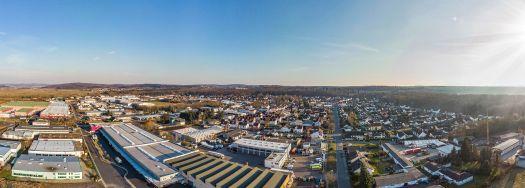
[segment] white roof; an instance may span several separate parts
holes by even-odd
[[[259,140],[247,139],[243,138],[234,142],[235,145],[251,148],[255,148],[259,149],[276,151],[280,152],[284,152],[287,148],[291,147],[291,144],[287,143],[274,142]]]
[[[121,123],[119,124],[106,125],[102,126],[102,131],[108,135],[113,142],[116,142],[117,146],[126,152],[132,159],[131,163],[138,164],[149,172],[148,176],[152,176],[156,178],[176,173],[177,172],[168,165],[164,163],[167,160],[186,154],[193,152],[156,136],[133,125],[128,123]]]
[[[80,164],[79,158],[74,156],[39,156],[32,154],[23,154],[17,158],[12,170],[30,171],[41,172],[83,172]]]
[[[68,140],[34,140],[32,144],[29,149],[31,151],[38,151],[57,152],[72,152],[76,151],[74,143],[74,141]]]
[[[519,140],[517,139],[508,139],[510,140],[506,140],[506,141],[499,144],[493,147],[493,149],[501,150],[502,151],[515,144],[519,142]]]

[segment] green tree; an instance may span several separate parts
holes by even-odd
[[[359,183],[359,187],[362,188],[372,188],[374,185],[374,180],[372,176],[368,173],[368,170],[364,164],[362,164],[360,170]]]
[[[465,138],[462,143],[460,153],[459,151],[460,155],[461,161],[466,163],[467,162],[471,162],[473,158],[473,150],[472,145],[470,139],[466,138]]]
[[[491,170],[491,162],[492,154],[489,148],[483,148],[480,152],[480,160],[479,158],[480,167],[478,171],[479,173],[487,175],[490,174]]]

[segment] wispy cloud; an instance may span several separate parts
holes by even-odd
[[[291,71],[296,72],[301,72],[310,70],[310,67],[304,66],[300,66],[302,67],[296,67],[291,69]]]
[[[322,40],[317,38],[301,36],[293,36],[290,38],[297,40],[305,41],[315,43],[318,45],[329,47],[332,47],[347,50],[357,50],[369,52],[380,52],[380,50],[376,48],[356,42],[342,43],[335,42]]]
[[[0,30],[0,36],[4,36],[8,34],[5,32],[1,32]]]
[[[21,64],[25,62],[26,61],[26,57],[25,59],[24,55],[16,53],[17,54],[12,54],[8,55],[5,59],[5,62],[8,64],[14,65],[15,64]]]
[[[372,47],[357,43],[346,43],[346,44],[330,42],[326,42],[321,44],[325,46],[340,48],[345,49],[356,49],[364,51],[373,52],[377,52],[381,51],[377,49],[373,47]]]
[[[40,49],[45,52],[50,53],[58,51],[60,49],[56,46],[44,46],[46,47],[41,47]]]
[[[100,58],[99,56],[96,56],[92,58],[93,61],[97,61],[101,59]]]
[[[106,53],[109,55],[117,54],[116,53],[116,51],[112,50]]]

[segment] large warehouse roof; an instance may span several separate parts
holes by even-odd
[[[49,104],[49,105],[45,110],[41,112],[41,115],[46,116],[51,116],[56,115],[65,116],[69,115],[69,108],[68,104],[62,101],[54,101]]]
[[[137,164],[146,171],[150,176],[154,177],[158,180],[157,178],[176,173],[177,172],[164,162],[166,161],[192,152],[192,151],[172,143],[167,140],[162,139],[131,124],[122,123],[118,124],[108,125],[102,126],[102,130],[105,136],[113,143],[114,147],[118,147],[121,152],[125,152],[130,158],[130,163]]]
[[[74,156],[39,156],[32,154],[23,154],[17,158],[12,170],[32,171],[41,172],[81,172],[82,170],[80,163],[79,158]]]
[[[273,171],[266,169],[262,169],[240,164],[217,158],[200,153],[193,153],[188,155],[171,160],[169,162],[173,167],[186,175],[186,176],[191,177],[197,181],[205,183],[214,187],[228,187],[233,188],[244,187],[248,188],[257,187],[275,188],[286,187],[290,177],[287,173]]]
[[[493,149],[499,150],[502,151],[514,145],[520,141],[517,139],[508,139],[510,140],[506,140],[506,141],[499,144],[493,147]]]
[[[242,138],[244,139],[240,139],[234,142],[236,145],[245,147],[261,149],[266,150],[278,151],[283,152],[288,148],[289,148],[291,144],[287,143],[273,142],[260,140],[246,139]]]

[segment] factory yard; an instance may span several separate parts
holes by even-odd
[[[242,164],[247,164],[251,166],[257,166],[263,168],[264,168],[264,161],[266,157],[259,156],[253,155],[249,155],[233,151],[225,147],[218,150],[213,150],[199,149],[202,151],[212,151],[220,153],[225,155],[225,159],[234,162]]]

